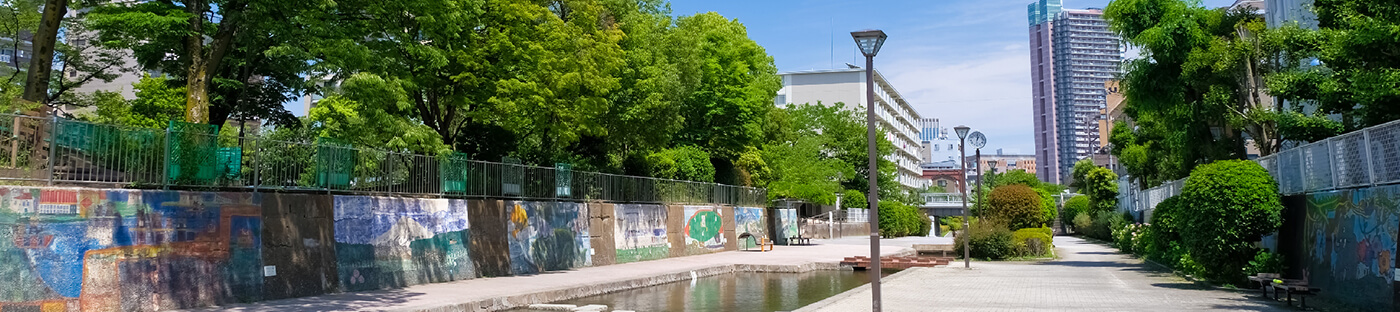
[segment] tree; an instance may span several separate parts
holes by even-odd
[[[92,103],[96,110],[90,115],[78,117],[94,122],[134,127],[164,129],[167,125],[169,120],[178,120],[183,114],[185,91],[182,84],[173,82],[163,77],[152,77],[145,74],[142,79],[132,85],[135,92],[136,98],[128,101],[121,98],[120,94],[109,92],[98,92],[89,96],[92,98],[80,102]]]
[[[763,48],[747,36],[746,28],[736,20],[730,20],[713,12],[679,18],[670,42],[678,47],[672,52],[678,56],[680,72],[693,74],[681,77],[696,81],[694,88],[681,102],[681,115],[685,122],[676,138],[676,144],[701,146],[719,159],[732,159],[748,146],[757,144],[762,134],[762,125],[766,110],[772,103],[781,82],[772,59]]]
[[[1073,173],[1074,177],[1073,185],[1077,185],[1078,193],[1087,195],[1091,202],[1092,212],[1097,213],[1114,210],[1117,206],[1118,186],[1117,182],[1118,176],[1109,169],[1093,165],[1091,160],[1085,159],[1076,163]]]
[[[1332,0],[1318,0],[1313,3],[1317,18],[1319,30],[1308,30],[1295,25],[1285,25],[1273,39],[1284,48],[1288,70],[1266,78],[1267,86],[1273,94],[1296,103],[1315,103],[1319,113],[1340,114],[1346,130],[1353,130],[1379,124],[1400,118],[1400,59],[1394,56],[1395,47],[1400,45],[1400,37],[1395,36],[1395,28],[1400,26],[1400,4],[1392,1]]]
[[[770,180],[758,180],[756,185],[768,187],[771,198],[792,197],[825,204],[834,203],[836,193],[845,189],[862,190],[866,188],[847,188],[843,183],[858,177],[855,169],[844,156],[848,151],[842,144],[851,140],[855,132],[849,131],[856,126],[855,112],[843,109],[844,105],[839,103],[835,106],[813,105],[791,105],[768,114],[771,119],[782,121],[783,126],[768,128],[764,135],[769,142],[764,143],[760,152],[763,160],[771,170]]]
[[[26,101],[44,103],[48,100],[50,79],[56,45],[61,23],[66,15],[69,0],[45,0],[42,9],[42,17],[32,40],[32,52],[23,97]],[[11,37],[12,41],[18,37]]]
[[[1111,152],[1123,159],[1127,171],[1146,186],[1183,177],[1197,164],[1223,159],[1242,159],[1245,155],[1243,148],[1246,136],[1251,139],[1264,156],[1278,149],[1277,110],[1263,94],[1263,78],[1281,68],[1279,46],[1269,43],[1273,33],[1266,28],[1261,17],[1247,10],[1207,9],[1194,2],[1179,0],[1124,0],[1111,2],[1104,14],[1111,28],[1130,44],[1141,47],[1146,57],[1127,62],[1123,79],[1126,101],[1125,113],[1136,123],[1136,127],[1120,127],[1126,130],[1136,129],[1136,136],[1116,135]]]
[[[311,12],[331,12],[330,1],[216,0],[174,0],[168,1],[114,2],[94,8],[86,17],[93,29],[98,31],[104,46],[117,49],[131,49],[140,67],[166,73],[185,84],[186,98],[184,118],[187,122],[221,124],[230,114],[242,117],[252,111],[282,112],[280,102],[267,106],[268,101],[244,101],[242,92],[249,92],[242,86],[259,80],[282,85],[295,85],[304,80],[299,76],[310,61],[306,51],[292,53],[310,40],[301,31],[318,28],[314,18],[302,18]],[[291,122],[288,114],[260,114],[278,121]],[[263,103],[260,107],[248,108],[247,103]],[[289,62],[277,58],[294,57]],[[273,88],[290,93],[299,91]]]
[[[82,101],[99,95],[82,95],[72,94],[73,90],[91,82],[98,81],[109,82],[118,77],[120,73],[135,70],[127,66],[126,58],[130,57],[130,53],[122,50],[105,48],[97,37],[97,33],[88,29],[86,22],[80,19],[65,19],[63,23],[65,42],[57,43],[55,53],[58,75],[52,75],[42,102],[54,106],[63,105],[86,106],[93,104],[89,101]]]
[[[1038,178],[1033,174],[1027,172],[1023,169],[1018,169],[994,175],[988,174],[988,182],[993,188],[1008,185],[1012,185],[1016,184],[1023,185],[1034,188],[1038,188],[1041,184]]]
[[[710,160],[710,154],[696,147],[690,146],[683,146],[676,148],[668,149],[649,155],[647,159],[650,165],[652,177],[681,180],[705,182],[714,182],[715,169]]]
[[[1062,220],[1071,221],[1076,220],[1081,215],[1089,216],[1091,209],[1091,204],[1089,198],[1086,196],[1076,196],[1064,200],[1063,207],[1064,212]],[[1071,222],[1071,226],[1075,224]]]
[[[1277,184],[1264,168],[1254,162],[1245,160],[1226,160],[1197,167],[1186,181],[1182,192],[1180,205],[1173,209],[1180,209],[1173,216],[1172,226],[1178,228],[1192,258],[1199,263],[1210,263],[1205,268],[1205,278],[1215,282],[1233,283],[1243,281],[1243,270],[1254,257],[1257,251],[1253,244],[1264,236],[1275,231],[1282,223],[1281,211],[1283,207],[1278,194]]]
[[[1043,210],[1042,197],[1035,189],[1022,185],[1008,185],[994,188],[987,198],[987,203],[984,214],[984,218],[995,221],[1015,229],[1039,227],[1046,221]]]

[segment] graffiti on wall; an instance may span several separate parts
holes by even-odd
[[[777,227],[778,235],[774,238],[776,242],[784,244],[789,244],[792,242],[788,242],[789,238],[798,236],[799,232],[798,227],[798,220],[796,212],[796,209],[776,209],[777,221],[776,223]]]
[[[341,289],[350,291],[386,288],[475,278],[476,274],[468,249],[469,235],[466,200],[400,198],[364,196],[334,196],[334,219],[337,265]]]
[[[683,206],[684,218],[683,234],[685,233],[687,254],[700,254],[724,250],[724,236],[721,232],[722,226],[721,210],[717,207],[711,206]]]
[[[614,228],[615,233],[616,263],[625,263],[666,258],[670,251],[666,229],[667,212],[664,206],[644,204],[614,204],[616,222]]]
[[[232,302],[258,300],[261,292],[261,226],[259,196],[255,194],[11,187],[0,189],[0,278],[0,311],[62,311],[66,310],[145,311],[186,308]]]
[[[1307,217],[1304,236],[1304,252],[1307,258],[1304,273],[1310,284],[1330,291],[1323,294],[1350,302],[1379,306],[1392,304],[1390,282],[1395,278],[1393,270],[1397,244],[1397,232],[1400,228],[1400,186],[1383,186],[1364,189],[1337,191],[1312,194],[1307,196]]]
[[[584,204],[569,202],[521,202],[514,201],[505,203],[508,214],[507,232],[512,275],[535,274],[543,271],[564,270],[591,265],[591,244],[588,238],[588,222]]]
[[[739,248],[751,248],[755,247],[759,239],[767,237],[766,222],[763,208],[741,207],[735,207],[734,210],[736,225],[735,230],[735,237],[738,237],[745,233],[750,234],[751,238],[745,238],[739,239],[738,244]]]

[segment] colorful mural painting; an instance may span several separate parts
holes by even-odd
[[[468,279],[478,276],[469,257],[468,244],[470,238],[466,200],[401,198],[362,196],[334,196],[334,221],[337,263],[341,289],[348,291],[375,289]]]
[[[778,233],[774,239],[776,243],[783,244],[790,244],[789,238],[798,236],[799,232],[798,225],[798,218],[796,213],[796,209],[776,209],[777,220],[776,224]]]
[[[683,231],[686,239],[686,253],[690,255],[724,251],[724,236],[721,232],[722,226],[721,210],[717,207],[711,206],[684,206],[683,210],[685,215]]]
[[[563,270],[591,265],[591,244],[588,239],[588,222],[584,204],[569,202],[528,202],[508,201],[506,205],[508,212],[507,226],[511,272],[516,275],[535,274],[542,271]]]
[[[670,251],[666,228],[667,212],[664,206],[644,204],[615,204],[615,218],[614,235],[616,250],[616,263],[625,263],[667,258]]]
[[[1393,305],[1391,283],[1395,278],[1394,268],[1400,227],[1400,186],[1382,186],[1373,188],[1319,193],[1307,195],[1307,220],[1305,224],[1304,249],[1307,259],[1304,274],[1311,285],[1328,290],[1321,295],[1360,306],[1381,307]]]
[[[740,238],[738,242],[739,248],[754,248],[760,238],[772,238],[767,235],[766,222],[763,208],[743,207],[734,207],[735,214],[736,226],[734,231],[736,238],[746,233],[751,235],[753,238]]]
[[[261,266],[261,227],[259,195],[248,193],[226,193],[9,187],[0,189],[0,278],[0,311],[149,311],[186,308],[260,299],[262,281]]]

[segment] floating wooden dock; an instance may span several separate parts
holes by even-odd
[[[948,257],[933,257],[911,256],[896,256],[892,257],[880,257],[880,265],[882,269],[905,269],[913,267],[933,267],[941,265],[947,266],[954,258]],[[854,257],[845,257],[840,264],[844,266],[850,266],[857,269],[866,269],[870,267],[871,261],[869,257],[863,256],[856,256]]]

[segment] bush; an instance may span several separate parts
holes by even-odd
[[[869,205],[866,198],[865,193],[855,190],[846,190],[844,193],[844,198],[842,199],[841,208],[857,208],[861,209],[868,208]]]
[[[1281,273],[1284,269],[1284,260],[1282,255],[1269,252],[1261,249],[1250,262],[1245,271],[1245,275],[1255,275],[1259,273]]]
[[[1041,227],[1045,221],[1042,209],[1041,197],[1039,193],[1024,185],[1016,184],[999,187],[991,191],[987,199],[987,209],[985,217],[1003,223],[1012,228],[1020,228]]]
[[[1053,247],[1053,230],[1048,227],[1042,227],[1040,228],[1024,228],[1013,232],[1013,242],[1017,247],[1017,256],[1029,256],[1033,257],[1046,256]]]
[[[1146,250],[1144,256],[1152,260],[1169,265],[1177,263],[1182,252],[1175,250],[1180,248],[1181,238],[1177,223],[1181,200],[1181,196],[1172,196],[1159,203],[1152,211],[1147,228],[1144,234],[1146,242]]]
[[[1144,226],[1140,224],[1125,224],[1114,229],[1112,234],[1114,245],[1124,253],[1133,254],[1138,254],[1147,248],[1138,249],[1138,243],[1141,239],[1139,238],[1144,230]]]
[[[1252,161],[1238,160],[1227,160],[1199,166],[1189,175],[1181,196],[1184,210],[1178,213],[1181,236],[1190,255],[1196,262],[1212,264],[1204,267],[1203,276],[1208,280],[1219,283],[1239,284],[1243,282],[1245,269],[1258,252],[1253,244],[1264,236],[1275,231],[1281,224],[1282,207],[1275,182],[1265,169]]]
[[[1091,229],[1093,224],[1093,220],[1089,213],[1080,214],[1075,217],[1072,222],[1075,230],[1084,234],[1088,236],[1087,232]]]
[[[1126,223],[1121,214],[1110,211],[1104,211],[1093,215],[1091,221],[1086,224],[1081,224],[1078,216],[1076,220],[1077,230],[1086,236],[1111,242],[1115,241],[1113,234],[1113,229],[1122,227]],[[1085,214],[1080,217],[1088,218],[1090,214]]]
[[[894,201],[881,201],[879,209],[879,229],[881,236],[886,237],[919,236],[927,236],[932,228],[932,221],[928,218],[927,214],[915,207],[906,205],[902,203]]]
[[[684,146],[664,150],[648,155],[646,159],[651,177],[681,180],[705,182],[713,182],[716,170],[710,159],[710,154],[697,147],[691,146]]]
[[[1075,220],[1079,215],[1088,213],[1090,209],[1090,199],[1086,196],[1076,196],[1066,200],[1063,204],[1064,208],[1064,220]]]
[[[1134,254],[1140,257],[1147,257],[1152,254],[1157,252],[1157,249],[1154,245],[1153,233],[1149,224],[1138,224],[1139,228],[1131,240],[1133,253]]]
[[[984,221],[973,223],[967,233],[958,235],[955,244],[955,254],[964,254],[964,241],[969,240],[971,257],[976,258],[998,260],[1016,256],[1018,247],[1014,240],[1013,233],[1004,225],[996,221]]]

